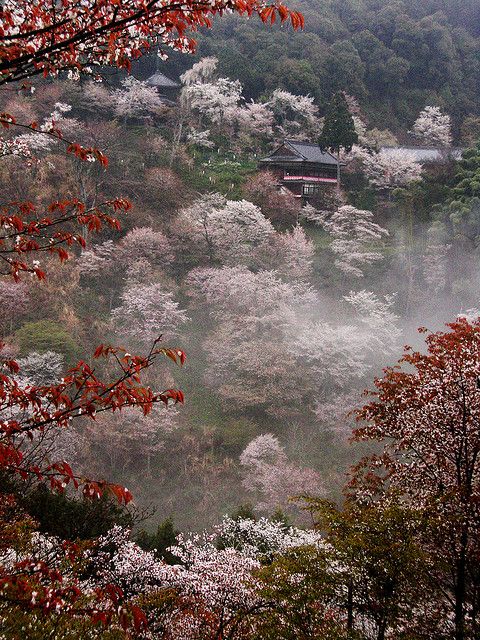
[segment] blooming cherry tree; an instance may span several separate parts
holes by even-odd
[[[230,201],[219,194],[207,194],[180,213],[179,219],[186,227],[185,232],[188,236],[188,240],[196,246],[196,252],[206,257],[213,263],[236,264],[246,264],[251,263],[255,249],[267,241],[274,233],[274,229],[258,207],[245,200],[237,201]]]
[[[209,82],[214,79],[218,63],[218,58],[211,56],[213,57],[205,57],[197,62],[188,70],[181,75],[180,79],[186,87],[196,84],[200,84]]]
[[[384,258],[380,252],[368,250],[371,245],[388,235],[388,231],[379,225],[373,222],[373,213],[365,210],[360,210],[350,205],[343,205],[329,217],[324,219],[322,225],[332,237],[331,249],[336,256],[335,264],[343,273],[357,277],[363,277],[362,267]]]
[[[112,317],[116,330],[133,342],[145,346],[149,344],[159,335],[164,335],[170,338],[177,335],[181,326],[189,320],[186,312],[179,307],[179,303],[175,301],[171,292],[165,291],[163,284],[140,284],[136,282],[127,285],[121,296],[121,305],[112,311]]]
[[[13,330],[14,321],[19,319],[27,312],[30,301],[30,294],[28,286],[24,283],[16,283],[8,279],[0,279],[0,297],[2,301],[0,309],[0,324],[5,335]]]
[[[114,111],[117,116],[128,118],[136,118],[147,117],[161,113],[166,108],[156,89],[147,85],[131,76],[129,76],[120,82],[123,87],[113,92],[112,98],[115,103]]]
[[[235,112],[239,103],[242,92],[242,84],[237,80],[232,80],[228,78],[219,78],[212,82],[198,82],[190,84],[184,87],[182,94],[184,101],[189,105],[191,109],[195,109],[213,123],[221,125],[228,113]]]
[[[295,280],[307,280],[311,277],[313,269],[313,261],[315,250],[313,242],[307,237],[303,228],[297,224],[292,230],[281,234],[277,234],[273,243],[274,248],[277,252],[277,271],[287,279]]]
[[[398,341],[402,332],[398,325],[399,318],[394,311],[395,295],[389,295],[381,297],[370,291],[363,290],[356,292],[351,292],[343,299],[354,308],[358,325],[357,334],[361,336],[363,343],[363,348],[372,355],[376,356],[380,353],[390,356],[398,347]]]
[[[267,142],[271,140],[273,133],[274,116],[272,112],[267,104],[257,103],[252,101],[244,105],[231,110],[230,116],[236,124],[239,130],[240,144],[244,147],[248,145],[254,148],[258,147],[260,142]]]
[[[267,104],[272,111],[277,121],[278,131],[278,135],[282,137],[293,136],[297,138],[308,139],[313,135],[319,134],[322,126],[318,114],[318,109],[314,102],[314,98],[310,96],[299,96],[282,89],[276,89],[272,94]]]
[[[164,449],[166,436],[178,427],[178,411],[173,407],[155,407],[149,415],[145,416],[134,409],[128,407],[118,415],[106,415],[98,417],[94,426],[88,423],[78,432],[84,440],[84,445],[90,456],[102,462],[100,464],[103,472],[109,475],[117,473],[120,468],[125,472],[129,469],[141,469],[150,477],[152,473],[152,458]]]
[[[421,140],[424,144],[446,148],[450,147],[452,143],[451,122],[450,116],[442,113],[441,108],[434,106],[426,106],[421,112],[415,122],[412,129],[413,135]]]
[[[370,183],[377,189],[387,191],[400,187],[404,187],[413,182],[420,180],[422,176],[422,165],[416,160],[415,155],[407,150],[391,148],[389,149],[382,149],[377,153],[373,153],[359,147],[354,147],[350,155],[351,158],[356,158],[360,161],[366,176]]]
[[[288,508],[288,499],[296,495],[309,493],[317,494],[322,491],[322,484],[319,475],[314,470],[298,466],[289,461],[285,451],[276,437],[268,433],[257,437],[250,442],[240,456],[240,463],[244,471],[243,486],[255,496],[257,500],[256,507],[262,511],[273,512],[277,507]]]
[[[196,303],[207,306],[209,312],[217,321],[217,325],[204,343],[208,356],[208,366],[205,377],[208,384],[212,384],[225,401],[241,408],[253,406],[274,414],[288,414],[298,409],[299,397],[286,398],[285,389],[297,389],[303,399],[304,385],[304,373],[296,363],[296,358],[288,343],[287,330],[297,325],[301,318],[310,317],[318,298],[312,288],[301,282],[284,282],[275,272],[269,271],[252,272],[245,268],[237,267],[225,267],[221,269],[197,269],[191,273],[186,283]]]

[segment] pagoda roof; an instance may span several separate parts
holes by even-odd
[[[171,88],[175,88],[180,87],[179,83],[169,78],[161,72],[157,72],[151,76],[146,80],[146,84],[157,87]]]
[[[335,166],[337,165],[337,160],[332,154],[327,151],[322,150],[320,146],[316,143],[312,143],[308,142],[291,140],[285,140],[281,146],[269,156],[261,160],[261,162],[272,163],[284,161],[293,162],[304,162],[325,164]],[[285,153],[279,153],[284,147]]]

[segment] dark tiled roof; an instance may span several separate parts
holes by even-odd
[[[300,141],[289,140],[285,140],[284,145],[288,147],[293,151],[297,158],[293,158],[289,156],[276,155],[265,158],[262,161],[270,162],[281,161],[283,158],[290,161],[299,162],[308,162],[326,164],[335,166],[337,165],[337,161],[334,156],[327,151],[323,151],[318,144]]]
[[[174,88],[179,87],[180,84],[170,79],[161,72],[157,72],[145,81],[149,85],[157,87]]]

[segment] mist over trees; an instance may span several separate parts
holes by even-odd
[[[181,7],[130,0],[124,3],[5,3],[0,34],[0,176],[3,194],[0,211],[0,629],[5,639],[250,640],[475,640],[480,634],[479,514],[480,238],[480,117],[478,99],[477,3],[423,1],[415,5],[387,0],[300,0],[294,8],[252,1]],[[261,160],[285,153],[285,140],[313,153],[334,153],[325,169],[282,170]]]

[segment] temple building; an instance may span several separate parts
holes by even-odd
[[[164,103],[170,106],[175,105],[181,85],[177,82],[169,78],[159,71],[157,71],[146,80],[146,84],[156,88],[159,95]]]
[[[285,140],[283,144],[269,156],[259,161],[260,168],[267,169],[273,173],[279,180],[279,184],[289,189],[295,196],[307,199],[320,192],[327,185],[337,186],[337,160],[331,153],[322,150],[318,144],[299,141]]]

